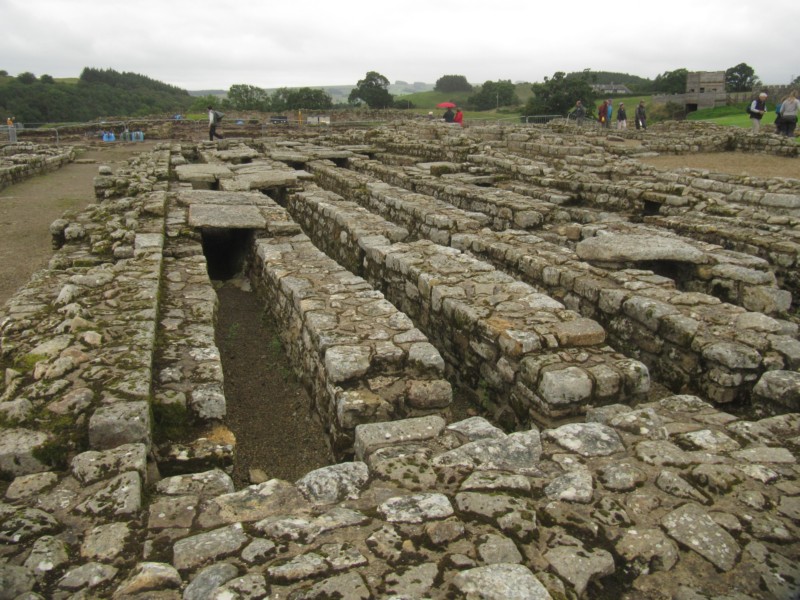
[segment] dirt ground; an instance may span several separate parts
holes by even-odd
[[[226,424],[237,437],[236,458],[233,477],[237,488],[271,478],[295,481],[310,471],[334,463],[328,448],[324,430],[312,411],[310,398],[294,376],[288,364],[273,323],[264,315],[264,311],[253,292],[242,291],[235,279],[218,288],[219,307],[216,340],[222,359],[227,410]]]
[[[51,238],[49,232],[49,225],[69,210],[79,211],[95,201],[93,184],[99,165],[107,165],[115,170],[123,165],[132,156],[140,152],[152,149],[153,143],[122,143],[117,145],[87,146],[77,153],[76,161],[65,166],[55,172],[35,177],[11,186],[0,191],[0,306],[6,302],[18,289],[28,281],[33,273],[45,266],[52,254]]]
[[[731,152],[733,153],[701,153],[690,155],[666,155],[641,159],[645,163],[664,170],[671,170],[679,168],[691,168],[702,169],[736,175],[744,174],[754,177],[784,177],[800,179],[800,161],[796,158],[781,157]]]
[[[311,415],[309,398],[293,376],[279,345],[273,326],[264,318],[254,296],[230,282],[219,288],[220,307],[217,342],[221,350],[229,415],[226,423],[237,437],[237,462],[234,472],[235,484],[240,487],[263,477],[295,480],[311,470],[331,463],[321,426]],[[42,175],[0,191],[0,306],[36,271],[46,265],[52,253],[49,225],[67,210],[79,211],[94,201],[93,181],[99,165],[107,165],[115,170],[134,154],[152,148],[152,142],[86,147],[78,156],[78,161],[52,173]],[[800,159],[727,153],[648,158],[645,162],[664,169],[691,167],[762,177],[778,176],[800,178]],[[654,385],[654,392],[663,395],[668,391]],[[465,408],[463,417],[472,413]]]

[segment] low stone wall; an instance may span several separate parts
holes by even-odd
[[[596,322],[582,317],[548,296],[482,262],[453,249],[425,241],[390,245],[377,244],[367,249],[366,277],[384,290],[386,296],[428,333],[463,386],[474,391],[476,402],[497,422],[509,428],[526,427],[533,423],[549,423],[584,413],[587,405],[600,405],[612,401],[635,402],[647,393],[650,383],[648,370],[642,363],[627,358],[604,345],[605,333]]]
[[[214,468],[230,470],[233,466],[236,443],[234,435],[222,424],[227,412],[221,356],[215,341],[218,299],[209,277],[207,264],[200,242],[187,226],[188,208],[180,205],[174,194],[170,194],[166,218],[166,240],[159,309],[159,341],[154,361],[154,378],[152,394],[152,409],[155,419],[154,427],[157,438],[156,458],[162,475],[196,472]],[[181,439],[172,439],[164,432],[176,432]]]
[[[0,145],[0,190],[40,174],[56,170],[69,163],[75,159],[75,150],[72,146],[57,147],[27,143]]]
[[[491,222],[492,218],[482,213],[469,213],[451,204],[428,195],[417,193],[385,183],[378,179],[345,169],[339,168],[329,162],[313,161],[306,166],[321,187],[352,199],[368,210],[406,229],[413,238],[423,238],[447,245],[453,232],[477,231]]]
[[[459,233],[458,211],[452,209],[439,221],[443,230],[436,237],[465,250],[562,300],[586,318],[597,319],[609,333],[609,338],[615,348],[641,360],[674,390],[694,389],[718,402],[749,401],[752,387],[766,370],[800,367],[800,344],[796,341],[797,327],[756,314],[698,291],[702,284],[727,290],[747,307],[783,313],[789,308],[790,295],[779,289],[764,265],[753,264],[758,259],[731,255],[721,249],[715,255],[710,248],[700,249],[684,242],[685,250],[714,256],[717,261],[736,261],[750,266],[761,266],[762,270],[744,269],[740,263],[697,264],[696,285],[680,291],[673,282],[648,270],[600,269],[580,260],[574,252],[522,231]],[[377,182],[363,174],[312,161],[308,166],[322,186],[335,188],[378,213],[393,216],[403,223],[413,220],[423,223],[435,220],[440,213],[436,206],[425,202],[400,203],[393,198],[416,197],[414,194]],[[341,234],[322,229],[315,234],[314,241],[331,252],[344,252],[336,241]],[[359,253],[351,258],[351,265],[370,260]],[[337,216],[339,222],[356,221],[357,215]],[[322,221],[307,216],[304,220],[318,227]],[[427,312],[419,308],[409,313],[414,318]],[[402,303],[402,290],[389,296]],[[452,362],[467,365],[462,355]],[[595,225],[594,232],[614,225]],[[377,285],[379,275],[367,277]],[[642,241],[641,244],[656,244],[656,240]],[[395,214],[404,210],[404,216],[399,218]],[[444,339],[453,339],[453,335],[442,335]],[[474,377],[467,385],[474,388]],[[469,219],[470,215],[462,213],[462,219]],[[417,234],[426,233],[418,227]]]
[[[796,341],[797,326],[721,302],[717,298],[700,293],[677,291],[671,281],[647,271],[633,270],[607,273],[569,256],[568,252],[525,232],[493,232],[486,230],[480,234],[459,236],[454,245],[487,260],[546,290],[582,314],[597,319],[608,331],[611,344],[616,348],[640,359],[653,369],[658,378],[675,390],[692,389],[700,391],[716,402],[729,402],[749,399],[752,387],[762,373],[773,368],[800,368],[800,342]]]
[[[302,191],[298,191],[290,195],[287,200],[287,211],[317,245],[341,265],[356,274],[362,273],[366,252],[364,241],[370,240],[380,244],[384,239],[388,243],[403,241],[409,238],[408,230],[385,219],[369,211],[355,202],[345,200],[337,194],[322,189],[313,184],[307,184]],[[319,240],[332,240],[323,245]]]
[[[406,316],[400,312],[364,280],[352,274],[313,246],[305,235],[258,240],[248,261],[249,276],[269,312],[283,326],[279,335],[300,379],[308,386],[324,427],[329,431],[331,447],[336,457],[351,456],[355,427],[361,423],[391,420],[435,413],[447,414],[452,398],[451,386],[444,378],[444,362],[436,350]]]

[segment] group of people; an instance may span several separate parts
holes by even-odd
[[[800,111],[800,100],[798,100],[796,91],[792,91],[781,102],[776,105],[775,114],[775,125],[777,133],[789,137],[793,137],[798,118],[798,111]],[[759,132],[762,118],[767,112],[767,107],[766,103],[768,96],[765,92],[761,92],[757,98],[752,101],[748,108],[748,112],[750,116],[753,132]]]
[[[613,119],[613,102],[609,99],[603,102],[598,109],[598,119],[601,125],[606,128],[611,128],[611,124]],[[646,129],[647,125],[647,119],[644,101],[640,101],[634,113],[636,129]],[[617,109],[616,120],[616,129],[627,129],[627,114],[624,103],[620,102]]]
[[[598,109],[598,120],[603,128],[610,128],[613,117],[613,104],[610,99],[604,100]],[[647,118],[644,102],[641,100],[635,111],[635,125],[637,129],[646,129]],[[620,102],[617,109],[617,129],[627,129],[627,115],[624,103]],[[586,110],[583,105],[582,101],[578,100],[574,109],[571,114],[575,119],[578,125],[581,126],[586,116]]]
[[[456,107],[456,112],[454,113],[452,108],[449,106],[443,116],[444,121],[447,123],[455,123],[463,127],[463,114],[461,109]]]

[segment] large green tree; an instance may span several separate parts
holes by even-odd
[[[467,80],[465,76],[461,75],[444,75],[437,80],[435,84],[434,90],[438,92],[456,92],[460,91],[471,92],[473,91],[473,87]]]
[[[726,70],[725,77],[726,91],[731,92],[746,92],[751,91],[756,87],[762,84],[759,79],[755,74],[754,69],[745,63],[741,63]]]
[[[329,94],[323,90],[307,87],[290,89],[286,96],[287,108],[291,110],[307,109],[326,110],[332,108],[333,104],[333,100]]]
[[[655,77],[653,85],[653,91],[668,94],[677,94],[686,92],[686,88],[688,73],[688,69],[682,68],[672,71],[668,71]]]
[[[591,87],[592,77],[588,72],[581,74],[572,74],[568,76],[563,72],[556,72],[551,78],[545,77],[543,83],[536,83],[531,86],[534,96],[526,103],[525,111],[526,115],[536,115],[553,114],[564,115],[574,108],[579,99],[590,113],[596,99],[596,94]]]
[[[379,73],[374,71],[369,71],[366,75],[364,79],[358,81],[357,85],[349,94],[348,101],[353,104],[360,102],[364,102],[371,108],[386,108],[392,106],[393,100],[393,96],[389,93],[388,88],[390,84],[388,79]]]
[[[235,84],[230,87],[227,96],[226,106],[236,110],[267,111],[271,110],[270,97],[267,91],[261,88],[255,86],[243,84]]]
[[[475,110],[488,110],[502,106],[506,106],[519,104],[519,100],[516,94],[516,88],[510,80],[499,80],[497,81],[488,81],[484,82],[479,91],[468,98],[467,104]]]

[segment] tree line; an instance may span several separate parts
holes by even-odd
[[[0,69],[0,115],[14,117],[17,121],[34,123],[90,121],[102,117],[129,116],[138,117],[156,114],[202,111],[209,105],[226,110],[272,112],[300,110],[327,110],[340,107],[367,106],[374,109],[393,108],[415,108],[412,102],[389,94],[389,79],[376,71],[369,71],[350,92],[347,104],[335,105],[330,95],[323,90],[314,88],[280,88],[272,92],[249,84],[232,84],[224,100],[212,95],[196,97],[177,87],[157,81],[143,75],[86,67],[75,84],[60,82],[48,75],[37,76],[27,71],[14,77]],[[572,73],[556,72],[542,82],[531,84],[532,98],[523,106],[516,94],[516,85],[509,80],[486,81],[479,85],[470,84],[464,75],[444,75],[438,79],[434,89],[438,92],[466,92],[470,94],[462,104],[464,109],[478,111],[504,108],[528,114],[565,114],[580,100],[590,109],[600,96],[592,86],[605,83],[625,84],[635,95],[684,93],[689,70],[682,68],[660,74],[652,80],[627,74],[586,70]],[[752,91],[762,84],[753,69],[744,62],[725,71],[726,90],[731,92]],[[800,84],[799,76],[793,83]]]
[[[19,123],[83,122],[102,117],[127,116],[143,116],[167,112],[182,112],[192,104],[194,98],[186,91],[139,74],[89,68],[85,68],[76,83],[59,82],[47,74],[37,77],[28,71],[11,78],[5,71],[0,71],[0,113],[4,117],[11,116]]]

